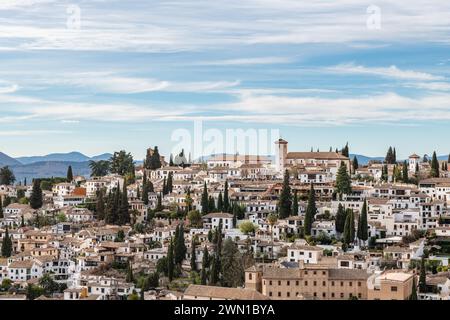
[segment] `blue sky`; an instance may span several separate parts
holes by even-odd
[[[0,150],[12,156],[35,155],[76,150],[91,155],[122,149],[130,150],[137,159],[142,159],[148,146],[158,145],[163,153],[169,153],[174,145],[170,135],[178,128],[192,129],[194,120],[203,120],[204,128],[229,129],[277,129],[289,143],[289,150],[329,149],[343,146],[348,140],[351,152],[372,156],[384,155],[389,144],[396,146],[400,158],[414,153],[450,153],[450,2],[441,0],[413,0],[405,4],[377,1],[375,11],[363,2],[354,0],[321,1],[267,0],[203,0],[155,1],[77,0],[67,1],[45,0],[3,0],[0,4]],[[368,28],[367,20],[380,23]]]

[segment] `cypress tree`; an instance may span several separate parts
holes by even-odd
[[[5,233],[3,238],[1,252],[3,257],[10,257],[12,253],[12,243],[11,239],[9,235],[8,227],[6,227]]]
[[[358,235],[358,239],[362,240],[363,241],[367,241],[368,237],[368,230],[367,211],[367,202],[365,199],[363,205],[359,219],[358,225],[358,229],[357,233]]]
[[[211,196],[209,196],[208,199],[208,212],[215,212],[216,210],[214,198]]]
[[[24,215],[22,215],[21,218],[21,223],[20,227],[25,227]]]
[[[174,254],[173,241],[171,238],[168,250],[167,261],[168,265],[167,266],[169,282],[170,282],[173,280],[174,274]]]
[[[67,180],[68,182],[72,182],[73,181],[73,177],[72,166],[70,165],[68,166],[67,175]]]
[[[217,209],[220,212],[222,212],[224,208],[223,207],[223,201],[222,192],[220,191],[218,196]]]
[[[174,166],[173,157],[173,156],[171,153],[170,156],[169,166]]]
[[[394,146],[393,152],[393,156],[392,154],[393,158],[393,163],[395,164],[397,162],[396,153],[396,149]]]
[[[173,173],[171,172],[169,172],[167,180],[166,191],[167,194],[172,193],[173,189]]]
[[[410,295],[409,300],[418,300],[417,291],[416,278],[415,274],[413,278],[412,290],[411,297]]]
[[[359,165],[358,160],[356,156],[354,156],[352,163],[353,171],[356,172],[356,171],[359,167]]]
[[[102,220],[105,219],[105,204],[103,196],[103,190],[99,190],[98,193],[96,203],[96,212],[97,218],[98,220]]]
[[[315,196],[315,192],[312,182],[311,184],[310,191],[309,193],[307,207],[305,215],[304,224],[304,234],[307,235],[311,235],[311,230],[315,215],[317,211],[316,204]]]
[[[346,157],[349,157],[349,152],[348,141],[345,146],[341,151],[341,154]]]
[[[394,159],[393,150],[391,146],[390,146],[388,150],[385,158],[385,162],[388,164],[392,164],[394,163]]]
[[[431,163],[431,177],[439,177],[439,163],[437,159],[436,153],[434,150]]]
[[[146,206],[147,205],[149,204],[149,188],[146,171],[144,171],[143,180],[142,198],[142,200]]]
[[[339,202],[337,214],[336,212],[335,227],[337,232],[342,234],[344,231],[345,224],[346,220],[346,212],[344,209],[344,208],[341,203],[340,204]]]
[[[163,182],[162,193],[164,197],[167,193],[166,177],[164,177]]]
[[[279,217],[282,219],[287,218],[291,213],[292,199],[291,201],[292,194],[291,196],[291,191],[289,183],[289,173],[287,169],[286,169],[284,174],[284,178],[283,185],[279,199],[278,205],[279,209]]]
[[[30,198],[30,206],[34,209],[38,209],[42,207],[43,203],[43,197],[42,190],[40,184],[40,180],[36,179],[34,179],[33,182],[32,192]]]
[[[128,264],[126,279],[126,282],[130,283],[134,281],[133,271],[132,270],[132,266],[130,262]]]
[[[351,181],[350,177],[348,173],[346,164],[343,162],[341,162],[340,169],[339,167],[336,179],[336,192],[339,194],[350,194],[352,189],[351,188]]]
[[[0,218],[3,218],[4,217],[3,213],[3,209],[2,198],[0,195]]]
[[[230,205],[229,198],[228,187],[228,183],[229,182],[225,181],[224,191],[223,202],[223,211],[226,212],[230,212]]]
[[[196,247],[195,236],[192,237],[191,246],[191,270],[193,271],[197,271],[196,256]]]
[[[181,224],[177,227],[178,231],[177,236],[176,235],[175,242],[174,254],[175,264],[176,264],[182,265],[181,264],[185,258],[187,249],[186,248],[185,244],[184,231],[183,224]]]
[[[209,202],[207,187],[206,182],[204,182],[203,193],[202,192],[201,203],[202,208],[201,212],[203,215],[207,214],[209,211]]]
[[[427,290],[426,278],[425,261],[424,257],[422,257],[421,260],[420,272],[419,281],[419,292],[421,293],[425,293]]]
[[[353,210],[350,210],[351,219],[350,220],[350,231],[351,241],[354,242],[355,238],[355,215]]]
[[[202,285],[206,285],[207,283],[208,274],[209,262],[209,254],[206,246],[205,245],[203,252],[202,262],[201,277],[201,283]]]
[[[294,195],[292,206],[292,215],[294,216],[298,216],[299,212],[298,214],[299,208],[298,203],[298,199],[297,190],[296,192],[295,190]]]
[[[408,173],[408,169],[406,160],[405,160],[402,167],[402,178],[403,182],[408,183],[409,181]]]
[[[351,209],[347,209],[346,219],[344,229],[343,239],[343,243],[346,245],[348,245],[352,243],[354,238],[352,238],[352,228],[353,222],[352,224],[353,216],[353,212]]]
[[[162,211],[163,209],[162,203],[162,199],[161,194],[158,194],[157,199],[157,204],[155,210],[158,211]]]
[[[137,199],[141,199],[140,188],[138,184],[136,191],[136,197]]]
[[[119,222],[118,220],[119,225],[130,223],[129,203],[128,204],[127,188],[124,182],[123,186],[123,190],[121,195],[121,199],[119,209],[119,215],[118,213]]]

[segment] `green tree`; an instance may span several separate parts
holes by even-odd
[[[124,176],[128,174],[134,177],[135,172],[134,161],[132,156],[131,153],[128,153],[124,150],[122,150],[118,152],[114,152],[114,153],[110,160],[110,170],[111,172],[119,175]]]
[[[336,212],[335,227],[337,232],[342,234],[344,231],[345,224],[346,220],[346,212],[342,204],[340,203],[339,202],[337,213]]]
[[[240,223],[239,228],[241,232],[247,235],[248,234],[252,234],[256,231],[257,227],[256,225],[251,222],[252,221],[247,220]]]
[[[175,268],[174,261],[174,250],[173,241],[171,238],[168,250],[167,261],[167,267],[169,282],[170,282],[173,280],[174,276],[174,266]]]
[[[425,293],[427,292],[426,275],[425,260],[423,256],[421,259],[420,271],[419,280],[419,292],[421,293]]]
[[[191,246],[191,270],[193,271],[197,271],[196,256],[196,241],[195,236],[192,237]]]
[[[208,213],[210,212],[214,212],[216,211],[216,207],[214,198],[211,196],[209,196],[208,199]]]
[[[218,196],[217,207],[217,208],[219,212],[223,212],[224,208],[223,207],[223,199],[222,192],[220,191]]]
[[[408,172],[408,168],[406,160],[403,162],[402,171],[402,181],[406,183],[410,182],[409,181]]]
[[[226,212],[230,212],[230,204],[228,188],[228,183],[229,182],[225,181],[224,189],[223,204],[223,211]]]
[[[0,195],[0,218],[4,218],[3,209],[2,198]]]
[[[91,170],[91,174],[89,174],[93,177],[100,177],[105,176],[109,173],[110,169],[110,162],[106,160],[102,160],[96,161],[91,160],[90,162],[89,160],[89,166]]]
[[[105,219],[105,201],[103,196],[104,192],[103,190],[99,190],[97,194],[96,205],[96,212],[97,218],[98,220],[102,220]]]
[[[206,246],[205,245],[203,252],[202,262],[201,277],[201,283],[202,285],[206,285],[207,283],[208,274],[209,264],[209,254]]]
[[[123,190],[121,194],[121,198],[120,203],[118,217],[118,223],[119,225],[123,225],[129,223],[131,219],[129,211],[129,207],[126,184],[124,182],[123,186]]]
[[[12,253],[13,247],[11,238],[9,235],[8,227],[7,226],[4,234],[3,237],[1,252],[3,257],[10,257]]]
[[[286,168],[284,175],[283,185],[279,199],[278,205],[279,211],[279,216],[282,220],[283,219],[287,218],[291,213],[292,199],[291,190],[289,182],[289,172]]]
[[[349,209],[347,209],[346,219],[344,229],[343,239],[343,243],[346,245],[353,243],[354,239],[354,232],[355,234],[354,227],[354,215],[353,210]]]
[[[312,225],[314,221],[315,215],[317,212],[316,201],[315,196],[315,192],[312,182],[311,184],[310,191],[309,193],[307,207],[305,215],[304,224],[304,234],[308,236],[311,235],[311,231]]]
[[[298,216],[299,212],[298,198],[297,191],[295,191],[294,194],[294,196],[292,204],[292,215],[294,216]]]
[[[244,279],[244,269],[242,261],[242,256],[238,249],[236,245],[231,238],[227,238],[224,243],[222,253],[222,273],[223,277],[222,281],[224,287],[239,287],[243,285]]]
[[[174,260],[176,264],[181,265],[186,256],[187,249],[185,244],[184,229],[183,224],[179,224],[181,225],[177,226],[178,231],[175,238],[174,256]]]
[[[171,172],[169,172],[167,180],[166,190],[167,194],[172,193],[173,189],[173,173]]]
[[[0,185],[12,185],[16,180],[15,176],[9,166],[5,166],[0,169]]]
[[[143,180],[142,198],[142,200],[146,206],[147,205],[149,204],[149,187],[148,183],[147,174],[145,170],[144,169]]]
[[[367,241],[368,237],[368,230],[367,211],[367,202],[365,199],[364,201],[360,216],[359,218],[357,235],[359,239],[363,241]]]
[[[345,146],[341,151],[341,154],[346,157],[349,157],[349,152],[348,141]]]
[[[38,209],[42,207],[43,203],[43,195],[42,190],[40,184],[40,180],[36,179],[33,180],[33,185],[31,194],[30,199],[30,206],[34,209]]]
[[[72,167],[70,164],[68,167],[66,178],[67,176],[67,181],[70,182],[74,181],[73,180],[73,174]]]
[[[132,268],[132,264],[129,262],[128,264],[126,278],[126,282],[130,283],[133,282],[134,282],[134,277]]]
[[[206,181],[204,183],[203,190],[201,198],[202,214],[204,215],[208,213],[209,211],[209,203],[208,192],[207,188]]]
[[[356,156],[355,155],[352,162],[353,172],[357,172],[356,171],[359,167],[359,165],[358,160]]]
[[[201,227],[202,223],[202,217],[199,211],[195,210],[193,210],[188,212],[188,218],[191,227]]]
[[[413,277],[412,292],[409,298],[409,300],[418,300],[417,291],[416,278],[415,274]]]
[[[339,194],[350,194],[352,190],[351,187],[351,180],[347,170],[347,166],[346,166],[345,162],[341,162],[340,169],[339,167],[336,179],[336,192]]]
[[[437,159],[436,153],[434,150],[431,163],[431,177],[439,177],[440,173],[439,172],[439,163]]]

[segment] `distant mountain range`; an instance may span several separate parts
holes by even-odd
[[[76,175],[89,176],[90,174],[89,161],[109,160],[113,154],[105,153],[97,156],[89,157],[79,152],[61,153],[54,153],[43,156],[33,156],[13,158],[1,152],[0,153],[0,167],[9,166],[13,171],[17,181],[22,181],[26,178],[29,183],[33,178],[40,177],[44,178],[49,177],[66,177],[68,166],[72,166],[73,174]]]
[[[370,162],[368,161],[384,161],[385,159],[385,157],[370,157],[362,155],[356,154],[349,154],[349,157],[352,161],[355,155],[358,160],[358,164],[362,165],[366,165]],[[448,160],[448,155],[437,156],[438,160],[444,161],[443,160]],[[432,154],[431,153],[431,155],[427,155],[430,160],[432,156]],[[398,159],[398,161],[402,161],[405,159]],[[423,157],[423,155],[420,156]]]
[[[39,156],[19,157],[14,159],[20,162],[20,163],[25,165],[34,163],[38,162],[59,161],[59,162],[63,161],[74,162],[84,162],[92,160],[96,161],[101,160],[108,160],[113,154],[106,153],[93,157],[89,157],[79,152],[71,152],[69,153],[54,153],[43,156]]]

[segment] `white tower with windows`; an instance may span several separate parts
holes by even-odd
[[[277,146],[276,165],[276,170],[281,173],[284,172],[287,158],[287,148],[288,142],[280,138],[275,143]]]

